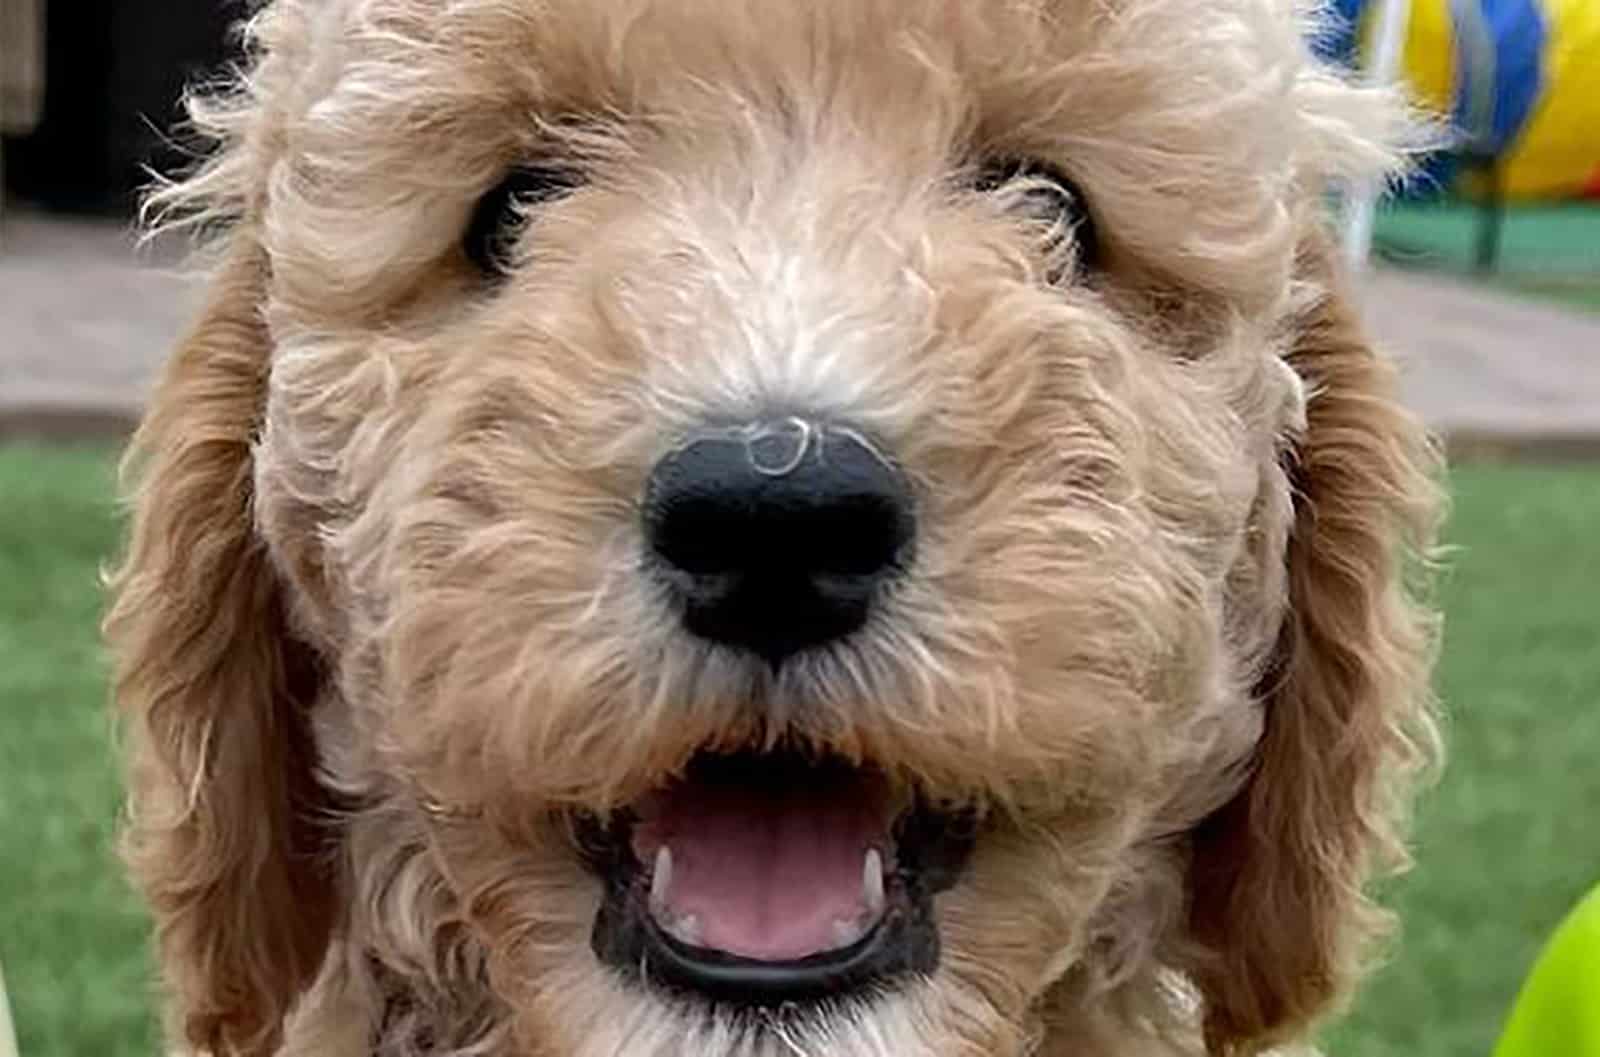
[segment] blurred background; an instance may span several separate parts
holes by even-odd
[[[1430,159],[1421,176],[1366,214],[1359,188],[1346,215],[1347,245],[1374,332],[1403,359],[1409,395],[1448,446],[1454,507],[1443,597],[1448,623],[1438,687],[1449,716],[1450,769],[1420,808],[1415,871],[1392,885],[1405,925],[1383,968],[1326,1042],[1333,1055],[1440,1057],[1491,1053],[1526,973],[1552,928],[1600,876],[1600,404],[1600,0],[1337,0],[1346,29],[1317,42],[1329,55],[1372,74],[1392,70],[1456,129],[1454,148]],[[0,0],[0,112],[5,199],[0,204],[0,953],[24,1057],[143,1057],[156,1052],[146,925],[122,880],[111,849],[119,796],[98,638],[99,570],[114,550],[118,522],[112,478],[115,455],[193,299],[177,247],[157,243],[135,250],[130,215],[148,166],[169,170],[183,159],[166,138],[183,83],[216,72],[231,54],[227,27],[243,7],[214,0]]]

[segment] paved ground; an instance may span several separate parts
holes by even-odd
[[[16,209],[0,212],[0,436],[21,433],[60,435],[119,433],[136,413],[191,306],[194,286],[177,276],[180,255],[173,246],[138,248],[130,229],[114,222],[43,216]]]
[[[1366,278],[1366,310],[1373,330],[1401,360],[1409,397],[1433,428],[1449,439],[1453,450],[1529,449],[1547,454],[1600,454],[1600,314],[1587,314],[1514,297],[1460,280],[1421,273],[1380,270]]]
[[[160,246],[136,252],[131,234],[114,223],[48,217],[15,208],[0,215],[0,436],[23,434],[67,436],[121,432],[134,415],[194,301],[194,288],[178,276],[176,247]],[[1367,309],[1376,334],[1401,356],[1411,399],[1457,450],[1600,454],[1600,316],[1586,316],[1510,297],[1457,281],[1414,273],[1379,271],[1366,280]]]

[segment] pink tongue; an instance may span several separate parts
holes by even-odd
[[[775,962],[795,960],[839,947],[839,923],[858,926],[868,913],[863,890],[863,863],[868,848],[884,845],[883,795],[864,780],[845,777],[825,789],[800,788],[800,782],[779,782],[774,788],[698,782],[685,784],[663,795],[635,830],[634,845],[641,862],[650,870],[661,844],[669,847],[673,865],[665,905],[674,919],[699,918],[699,946],[750,959]]]

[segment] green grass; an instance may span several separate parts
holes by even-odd
[[[1392,960],[1330,1040],[1335,1057],[1475,1057],[1487,1054],[1522,976],[1542,940],[1567,908],[1600,876],[1600,854],[1592,820],[1600,795],[1600,621],[1600,469],[1481,466],[1457,471],[1452,539],[1460,547],[1443,591],[1449,621],[1440,688],[1450,711],[1450,768],[1419,814],[1418,871],[1396,887],[1406,929]],[[101,453],[0,448],[0,694],[5,722],[0,747],[0,943],[24,1052],[31,1057],[148,1057],[155,1050],[143,922],[114,865],[111,843],[117,806],[116,776],[104,703],[104,666],[96,649],[97,568],[114,547],[108,461]]]
[[[1449,764],[1443,780],[1419,811],[1416,872],[1398,887],[1405,932],[1392,964],[1371,982],[1353,1017],[1336,1036],[1340,1057],[1486,1055],[1522,977],[1546,935],[1587,889],[1600,881],[1600,843],[1595,839],[1600,790],[1600,468],[1483,466],[1460,470],[1454,475],[1453,570],[1444,585],[1445,647],[1438,688],[1448,711]]]
[[[23,1053],[33,1057],[147,1057],[155,1050],[143,920],[114,862],[112,844],[119,799],[97,626],[101,603],[96,574],[115,543],[110,462],[103,454],[44,449],[0,448],[0,831],[0,948]]]

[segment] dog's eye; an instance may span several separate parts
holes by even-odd
[[[529,209],[556,199],[576,189],[582,178],[574,169],[553,165],[527,165],[515,169],[477,202],[463,238],[463,249],[468,259],[486,275],[503,275],[507,266],[507,257]]]
[[[1062,247],[1070,256],[1069,273],[1081,274],[1098,269],[1101,263],[1101,250],[1094,221],[1085,196],[1077,183],[1054,166],[1033,159],[1002,159],[986,163],[976,172],[975,185],[977,191],[1005,196],[1008,204],[1030,218],[1047,226],[1051,248]]]

